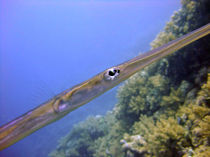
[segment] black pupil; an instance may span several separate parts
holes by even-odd
[[[111,71],[110,69],[109,74],[110,76],[114,76],[116,73],[117,72],[120,70],[115,70]]]
[[[109,75],[112,76],[116,75],[115,74],[115,72],[111,71],[109,71]]]

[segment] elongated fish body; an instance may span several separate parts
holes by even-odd
[[[13,144],[37,130],[61,118],[70,112],[83,105],[117,85],[121,82],[127,79],[134,74],[146,66],[178,50],[194,41],[206,36],[210,33],[210,23],[182,37],[168,43],[160,47],[142,55],[136,57],[126,62],[106,70],[102,72],[90,79],[82,83],[64,91],[36,108],[8,123],[0,127],[0,150],[1,150]]]

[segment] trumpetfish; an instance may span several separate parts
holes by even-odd
[[[72,111],[85,104],[127,79],[134,74],[146,66],[174,52],[195,41],[203,37],[208,35],[210,32],[210,23],[204,26],[185,35],[162,46],[140,55],[128,61],[118,65],[110,68],[100,73],[88,80],[71,88],[66,90],[47,101],[36,108],[31,110],[30,111],[0,127],[0,151],[6,148],[41,128],[63,117]]]

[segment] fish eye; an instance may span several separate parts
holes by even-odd
[[[109,69],[105,72],[105,76],[104,74],[106,80],[113,80],[119,75],[120,71],[119,69],[114,67],[115,68],[111,68]]]

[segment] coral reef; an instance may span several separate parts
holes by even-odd
[[[154,156],[159,157],[177,157],[181,156],[188,157],[205,157],[210,156],[210,73],[210,61],[210,38],[207,36],[171,55],[147,67],[127,80],[119,89],[118,94],[118,101],[113,110],[104,116],[90,117],[85,121],[76,125],[66,136],[61,139],[58,146],[54,151],[50,153],[50,157],[102,157],[150,157]],[[201,26],[209,23],[210,15],[209,9],[210,1],[206,0],[181,0],[182,8],[173,15],[163,30],[151,44],[152,48],[156,48]]]
[[[68,156],[81,157],[81,156],[92,157],[95,150],[94,147],[94,141],[100,137],[103,136],[108,133],[109,126],[108,122],[109,124],[111,122],[109,118],[105,119],[105,118],[101,116],[97,116],[95,117],[90,117],[85,121],[75,125],[71,132],[66,136],[61,139],[58,146],[56,150],[51,153],[50,156],[55,157],[64,157]]]
[[[141,116],[140,120],[133,125],[133,131],[131,135],[125,134],[123,139],[133,144],[131,150],[137,152],[142,152],[143,150],[145,156],[161,156],[165,157],[172,156],[208,156],[210,149],[210,110],[209,106],[210,90],[210,72],[208,75],[208,82],[202,86],[202,89],[198,93],[197,98],[191,101],[191,104],[181,106],[177,112],[174,116],[166,117],[165,115],[159,116],[158,120],[151,119],[153,117]],[[137,134],[142,137],[145,141],[143,143],[138,140],[132,138],[133,134]],[[126,147],[124,143],[122,147]],[[143,153],[139,153],[140,156]]]

